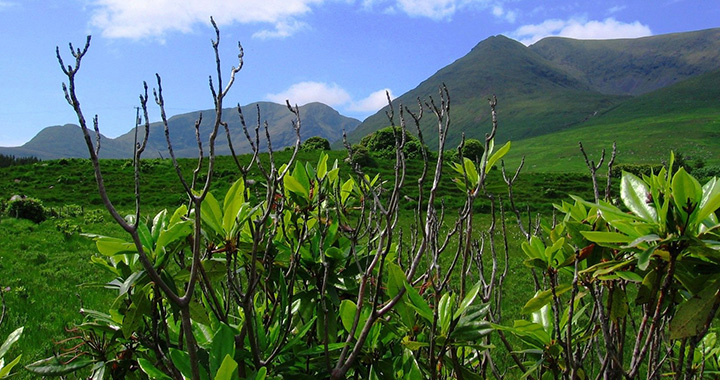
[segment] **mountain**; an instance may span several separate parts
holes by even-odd
[[[507,162],[519,162],[521,156],[525,156],[527,170],[552,171],[586,171],[585,164],[578,147],[578,142],[582,142],[586,151],[597,161],[602,149],[610,150],[613,142],[617,142],[617,163],[632,163],[655,164],[667,159],[671,150],[682,153],[689,162],[701,159],[709,166],[720,166],[720,84],[720,70],[716,70],[633,98],[591,120],[584,126],[556,133],[513,142],[513,147],[506,157]]]
[[[621,95],[638,95],[653,91],[703,73],[717,69],[720,58],[720,29],[709,29],[694,32],[678,33],[631,39],[603,40],[577,40],[556,37],[546,38],[530,46],[529,49],[557,65],[574,77],[601,93]]]
[[[82,131],[77,125],[71,124],[67,124],[60,126],[53,126],[45,128],[29,141],[20,147],[0,147],[0,154],[11,155],[18,157],[28,157],[33,156],[44,160],[62,158],[85,158],[89,157]],[[101,150],[103,158],[120,158],[128,156],[129,149],[132,145],[128,146],[108,138],[101,134]],[[95,142],[94,132],[92,132],[93,142]]]
[[[529,47],[503,36],[493,36],[479,43],[465,56],[443,68],[416,87],[392,101],[395,109],[401,104],[416,108],[417,98],[437,97],[439,87],[445,82],[450,92],[452,124],[448,136],[448,149],[457,145],[463,132],[466,137],[482,139],[491,127],[487,99],[494,94],[498,97],[499,141],[525,139],[567,131],[593,124],[594,119],[637,97],[716,69],[720,58],[720,28],[701,31],[661,35],[645,38],[591,41],[562,38],[546,38]],[[390,124],[385,115],[386,107],[368,118],[349,135],[350,141],[357,142],[363,136]],[[436,138],[427,138],[436,135],[433,115],[426,110],[421,127],[430,145],[435,150]]]
[[[17,157],[34,156],[43,159],[69,158],[74,157],[86,158],[89,156],[85,146],[81,129],[76,125],[69,124],[62,126],[58,126],[45,128],[29,142],[19,147],[0,147],[0,154],[13,155]],[[261,124],[260,133],[261,146],[265,147],[265,134],[264,125],[266,121],[274,150],[295,144],[296,135],[292,125],[294,115],[283,105],[267,102],[259,102],[246,105],[242,109],[250,134],[254,137],[255,129],[259,119]],[[350,131],[360,124],[359,120],[343,116],[330,107],[321,103],[310,103],[298,108],[301,119],[301,139],[317,136],[333,141],[341,138],[343,130]],[[196,157],[198,153],[194,126],[199,114],[203,115],[200,131],[200,136],[207,155],[208,140],[214,118],[214,110],[205,110],[173,116],[167,120],[174,151],[177,157]],[[136,133],[132,130],[114,139],[101,136],[100,158],[131,158]],[[250,152],[250,146],[242,129],[240,117],[236,108],[223,109],[223,121],[227,122],[232,138],[233,147],[238,154]],[[150,125],[150,134],[144,158],[168,157],[166,140],[162,123],[157,122]],[[230,154],[225,131],[221,126],[216,139],[216,153],[220,155]],[[143,138],[144,130],[140,129],[138,139]]]

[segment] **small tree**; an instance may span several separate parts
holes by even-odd
[[[322,150],[326,151],[330,150],[330,142],[326,139],[322,137],[318,136],[314,136],[307,139],[301,143],[300,149],[304,151]]]

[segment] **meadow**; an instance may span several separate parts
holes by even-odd
[[[23,363],[30,363],[58,352],[64,346],[58,343],[73,336],[72,328],[83,321],[82,308],[102,311],[113,298],[113,293],[102,286],[113,279],[113,275],[91,262],[91,257],[99,256],[95,244],[80,233],[89,233],[120,237],[126,236],[101,205],[90,161],[83,159],[61,159],[0,168],[0,176],[9,179],[0,185],[0,198],[6,200],[18,193],[41,200],[52,216],[39,224],[5,215],[0,220],[0,280],[6,307],[6,317],[0,328],[0,336],[6,336],[19,326],[27,326],[24,335],[11,352],[23,353]],[[552,212],[552,205],[572,194],[591,197],[592,188],[587,175],[571,173],[555,174],[532,173],[521,174],[515,188],[515,200],[523,209],[549,216]],[[142,215],[147,218],[162,209],[173,209],[186,201],[170,160],[149,159],[143,161],[141,167],[141,185]],[[519,233],[513,215],[507,214],[510,257],[507,293],[503,299],[503,310],[508,321],[519,314],[522,305],[532,295],[533,285],[522,262],[524,258],[520,245],[524,239]],[[130,214],[134,209],[131,160],[102,160],[101,164],[110,197],[116,207]],[[222,156],[217,158],[216,177],[211,191],[220,197],[239,176],[232,157]],[[371,177],[378,173],[382,179],[392,179],[394,161],[376,157],[374,163],[364,169]],[[453,182],[446,180],[440,188],[440,197],[449,211],[463,205],[454,196],[458,189]],[[507,199],[507,190],[499,170],[493,170],[488,181],[488,191]],[[476,228],[485,229],[489,224],[489,202],[480,200],[476,208]],[[413,201],[403,205],[400,228],[407,230],[412,222]],[[347,154],[343,151],[329,151],[330,159],[340,163],[342,173],[349,174],[351,169],[344,160]],[[409,179],[417,178],[422,170],[421,160],[408,160],[407,173]],[[316,162],[320,151],[299,153],[298,162]],[[412,198],[417,194],[417,184],[410,179],[403,190],[405,196]],[[196,160],[184,159],[179,161],[186,174],[190,174],[196,164]],[[276,152],[278,162],[289,159],[290,152]],[[240,162],[247,162],[249,156],[239,156]],[[20,371],[19,378],[25,378],[28,374]],[[259,180],[258,172],[250,176]]]

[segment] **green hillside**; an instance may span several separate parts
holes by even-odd
[[[562,170],[565,166],[547,158],[572,158],[578,157],[577,141],[588,139],[587,146],[610,146],[615,139],[626,153],[623,160],[656,161],[666,153],[655,154],[656,150],[673,148],[685,152],[690,156],[717,156],[718,145],[700,140],[712,134],[718,99],[707,78],[695,81],[688,80],[717,69],[720,58],[720,28],[701,31],[662,35],[644,38],[595,41],[549,38],[528,47],[502,36],[491,37],[477,45],[470,53],[439,71],[415,88],[393,101],[396,107],[400,103],[416,107],[418,97],[425,99],[437,96],[439,85],[446,83],[452,100],[452,124],[446,149],[455,146],[464,132],[466,137],[482,138],[490,127],[488,97],[497,95],[500,127],[497,138],[501,142],[509,139],[517,143],[513,154],[527,153],[537,159],[535,170],[548,170],[549,162],[556,166],[555,170]],[[389,124],[384,109],[363,122],[350,136],[351,141],[358,141],[361,137]],[[652,141],[656,148],[649,157],[637,158],[641,151],[635,143]],[[427,110],[423,127],[426,136],[435,136],[432,116]],[[667,91],[659,90],[684,81],[682,85]],[[565,147],[564,140],[573,141],[570,148]],[[429,146],[434,147],[435,140],[429,139]],[[564,144],[562,149],[552,147],[560,143]],[[680,127],[685,131],[679,136]]]
[[[548,135],[514,142],[508,160],[519,160],[520,155],[526,155],[527,169],[537,171],[584,171],[585,167],[577,143],[582,142],[588,152],[598,153],[604,148],[610,149],[614,140],[618,144],[618,163],[656,163],[666,158],[669,150],[680,152],[689,160],[703,159],[708,165],[720,165],[720,82],[720,69],[630,100],[603,114],[588,121],[583,127]]]
[[[401,103],[417,109],[417,99],[437,98],[439,85],[446,83],[451,95],[453,125],[448,143],[454,145],[459,142],[461,132],[465,132],[466,137],[481,138],[489,130],[490,122],[487,99],[494,94],[499,98],[498,112],[503,126],[498,132],[498,140],[513,140],[546,134],[569,128],[585,120],[593,114],[618,104],[624,97],[603,95],[559,69],[551,62],[546,60],[520,43],[503,36],[494,36],[480,43],[467,55],[439,71],[414,89],[394,100],[395,107]],[[363,122],[348,138],[352,141],[358,141],[362,137],[388,124],[384,109]],[[433,115],[426,111],[422,127],[430,145],[434,147],[436,133],[430,132],[434,125]]]
[[[544,38],[528,48],[554,63],[578,80],[603,93],[622,95],[638,95],[650,92],[706,72],[717,69],[720,58],[720,29],[711,29],[694,32],[678,33],[632,39],[604,40],[578,40],[558,37]]]

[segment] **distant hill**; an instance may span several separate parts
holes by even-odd
[[[601,40],[578,40],[556,37],[546,38],[530,46],[529,49],[555,64],[577,79],[602,93],[621,95],[639,95],[656,90],[718,68],[720,60],[720,29],[710,29],[701,31],[669,34],[633,39]]]
[[[556,133],[513,142],[513,147],[505,159],[510,162],[518,163],[521,156],[526,156],[526,169],[533,171],[585,171],[585,164],[578,147],[578,142],[582,142],[587,152],[597,160],[603,147],[609,151],[615,140],[618,148],[617,163],[639,163],[656,164],[668,158],[670,150],[682,153],[688,161],[702,159],[709,165],[720,166],[720,70],[716,70],[631,99],[587,122],[584,126]]]
[[[60,126],[53,126],[45,128],[29,141],[20,147],[0,147],[0,154],[11,155],[18,157],[28,157],[33,156],[42,159],[73,158],[85,158],[89,157],[88,151],[84,142],[84,137],[81,129],[76,124],[67,124]],[[101,150],[103,158],[119,158],[131,156],[130,149],[133,144],[127,145],[110,139],[101,134]],[[95,137],[93,131],[93,141],[95,144]]]
[[[29,142],[20,147],[0,147],[0,154],[13,155],[17,157],[34,156],[42,159],[71,158],[84,158],[89,157],[81,130],[77,125],[69,124],[62,126],[58,126],[45,128]],[[261,142],[265,140],[264,122],[267,122],[274,149],[280,149],[295,143],[295,133],[292,126],[293,114],[283,105],[267,102],[247,104],[242,108],[246,123],[252,136],[257,123],[259,109],[261,126]],[[343,130],[350,131],[360,124],[359,120],[343,116],[330,107],[321,103],[310,103],[299,108],[301,119],[301,136],[303,140],[313,136],[320,136],[332,141],[341,138]],[[171,139],[175,153],[179,157],[197,157],[197,146],[194,125],[200,113],[204,114],[200,128],[203,145],[207,148],[211,125],[214,120],[214,110],[205,110],[173,116],[168,121]],[[132,130],[114,139],[101,136],[101,158],[131,158],[135,134]],[[250,152],[250,146],[241,127],[240,118],[236,108],[223,109],[223,120],[228,123],[232,138],[233,146],[238,154]],[[151,123],[149,139],[144,158],[168,157],[166,142],[162,123]],[[216,139],[216,153],[222,155],[230,153],[224,129],[222,126]],[[139,138],[144,135],[144,130],[140,129]]]
[[[413,109],[417,103],[417,98],[437,97],[439,87],[444,82],[450,91],[452,124],[449,132],[447,149],[457,146],[463,132],[468,137],[483,138],[490,128],[488,98],[495,94],[498,98],[498,114],[500,126],[497,137],[498,141],[513,140],[518,141],[540,136],[553,136],[558,132],[571,134],[574,129],[601,123],[599,116],[607,114],[604,122],[610,122],[610,111],[618,107],[632,121],[635,117],[631,112],[659,114],[665,112],[661,107],[649,111],[640,106],[633,108],[619,107],[639,95],[655,91],[717,69],[720,61],[720,28],[701,31],[662,35],[644,38],[594,41],[585,41],[562,38],[546,38],[529,47],[503,36],[495,36],[482,41],[465,56],[443,68],[413,89],[392,101],[396,108],[401,103]],[[386,107],[365,120],[348,138],[355,143],[365,135],[389,124],[385,115]],[[435,136],[433,116],[426,111],[422,128],[425,136]],[[633,130],[618,131],[617,139]],[[428,138],[431,147],[435,147],[436,138]],[[691,81],[687,86],[701,85]],[[667,95],[661,92],[655,96],[662,97]]]

